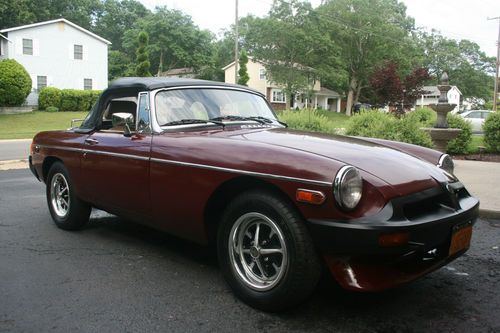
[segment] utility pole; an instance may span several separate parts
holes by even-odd
[[[497,53],[496,66],[495,83],[494,87],[493,106],[493,111],[497,111],[498,96],[499,90],[499,77],[500,57],[500,15],[499,17],[489,18],[487,19],[490,20],[499,20],[499,32],[497,42]]]
[[[238,59],[239,61],[238,52],[238,42],[239,38],[238,27],[238,0],[235,0],[235,52],[234,56],[235,70],[235,84],[239,83],[238,82]]]

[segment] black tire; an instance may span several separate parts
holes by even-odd
[[[56,225],[60,228],[66,230],[76,230],[81,228],[88,222],[91,211],[91,206],[79,199],[74,192],[73,184],[66,168],[61,162],[55,162],[51,167],[48,173],[46,184],[46,195],[49,211]],[[62,194],[57,193],[58,189],[63,189],[68,188],[60,193]]]
[[[276,195],[267,192],[257,191],[251,191],[242,194],[234,199],[225,211],[218,231],[217,244],[218,256],[221,270],[226,281],[237,296],[252,307],[266,311],[280,311],[294,306],[302,302],[312,294],[321,276],[321,265],[308,231],[303,220],[300,215],[290,203]],[[264,254],[272,250],[281,249],[282,253]],[[259,243],[255,246],[255,239]]]

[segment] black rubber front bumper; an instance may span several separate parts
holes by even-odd
[[[417,253],[421,254],[438,249],[442,257],[447,256],[453,230],[463,225],[471,225],[475,223],[479,212],[479,201],[470,195],[458,181],[454,189],[449,189],[444,184],[442,188],[436,188],[391,201],[377,214],[368,218],[345,221],[319,220],[315,219],[309,220],[311,235],[316,245],[324,255],[359,257],[401,257]],[[409,241],[403,245],[391,247],[382,247],[379,242],[380,236],[394,233],[409,233]]]
[[[33,165],[32,161],[32,157],[30,154],[28,161],[29,159],[29,167],[34,176],[40,181],[39,175],[38,174],[34,166]]]

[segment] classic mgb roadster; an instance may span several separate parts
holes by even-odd
[[[92,206],[195,242],[215,245],[222,273],[235,294],[253,307],[274,311],[298,304],[313,292],[323,268],[327,268],[342,287],[358,291],[377,291],[397,286],[415,279],[444,265],[461,255],[469,248],[473,225],[478,215],[479,203],[454,175],[453,161],[447,154],[408,144],[377,139],[321,134],[290,130],[278,119],[263,95],[245,87],[209,81],[159,78],[123,78],[115,81],[102,94],[81,126],[62,131],[41,132],[33,140],[29,159],[31,170],[37,178],[45,183],[49,211],[56,225],[62,229],[75,230],[88,222]]]

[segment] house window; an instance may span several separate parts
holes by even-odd
[[[39,92],[45,87],[47,87],[47,76],[37,76],[37,91]]]
[[[92,79],[84,79],[84,90],[92,90]]]
[[[75,43],[74,48],[74,59],[81,60],[83,59],[83,46],[81,45],[76,45]]]
[[[259,71],[259,76],[260,80],[266,80],[266,72],[264,68],[260,68]]]
[[[271,102],[276,103],[286,103],[286,97],[283,91],[281,90],[272,90],[272,98]]]
[[[23,46],[23,54],[26,55],[33,55],[33,40],[31,39],[24,39],[22,40]]]

